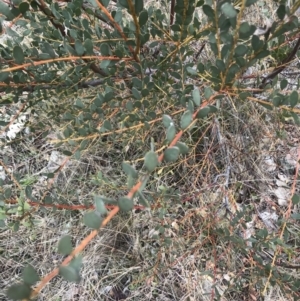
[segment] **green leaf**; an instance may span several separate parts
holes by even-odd
[[[243,56],[247,53],[248,49],[247,46],[246,46],[242,44],[241,44],[237,46],[235,50],[235,55],[238,56]]]
[[[193,115],[194,109],[194,104],[192,100],[189,100],[188,103],[188,109]]]
[[[134,186],[136,182],[135,179],[130,176],[128,176],[127,181],[127,187],[130,189]]]
[[[17,64],[21,64],[23,63],[25,58],[24,59],[24,54],[22,48],[19,46],[15,46],[13,49],[13,56]]]
[[[225,3],[221,6],[221,9],[225,15],[229,18],[234,18],[237,14],[236,10],[234,8],[230,3],[227,2]]]
[[[300,214],[298,213],[294,213],[296,214],[291,214],[291,218],[295,219],[296,220],[300,220]]]
[[[26,196],[29,200],[32,196],[32,190],[31,186],[26,186],[25,191]]]
[[[202,7],[204,14],[208,16],[209,19],[213,20],[215,18],[214,11],[209,5],[203,5]]]
[[[7,293],[6,293],[9,299],[16,300],[28,299],[30,297],[31,293],[31,287],[26,284],[14,284],[8,288]],[[0,7],[1,9],[1,4]]]
[[[123,197],[120,197],[118,201],[118,205],[121,210],[125,212],[131,211],[133,209],[134,205],[133,199],[132,198],[128,198],[127,196]]]
[[[167,128],[169,128],[170,125],[175,123],[173,122],[172,118],[168,115],[163,115],[162,119],[164,127]]]
[[[193,92],[193,100],[196,106],[200,106],[201,102],[201,98],[200,94],[199,89],[194,89]]]
[[[268,50],[263,50],[259,52],[255,57],[257,59],[261,59],[269,55],[270,53],[270,51]]]
[[[58,247],[58,252],[63,255],[69,255],[72,251],[73,248],[72,245],[71,237],[69,235],[65,235],[59,240]]]
[[[300,125],[300,120],[298,114],[294,113],[295,112],[290,112],[291,116],[293,117],[294,121],[297,125]]]
[[[141,100],[142,98],[140,92],[134,87],[133,86],[132,91],[134,98],[138,99],[136,100]]]
[[[281,97],[279,96],[275,96],[272,101],[272,102],[275,107],[279,107],[281,103]]]
[[[186,111],[181,117],[181,121],[180,124],[182,129],[186,129],[191,123],[193,119],[192,117],[192,113],[190,111]]]
[[[109,56],[110,54],[110,49],[108,44],[104,43],[102,45],[101,43],[100,50],[101,54],[104,56]]]
[[[284,19],[286,12],[286,6],[283,4],[281,4],[278,8],[276,12],[279,19],[282,20]]]
[[[257,2],[257,0],[246,0],[246,7],[248,7]]]
[[[107,7],[110,1],[111,0],[101,0],[102,4],[106,7]]]
[[[7,188],[6,190],[5,188],[4,195],[6,199],[10,199],[12,192],[10,188]]]
[[[174,138],[176,134],[176,129],[174,125],[175,124],[171,124],[168,128],[166,133],[166,137],[169,143],[172,142],[172,141]]]
[[[81,42],[82,41],[76,40],[75,43],[75,47],[76,53],[80,56],[84,54],[85,50]]]
[[[55,58],[56,56],[56,55],[53,49],[49,43],[48,42],[44,42],[43,45],[44,51],[49,54],[51,58]]]
[[[209,113],[214,113],[218,111],[218,108],[215,106],[209,105]]]
[[[213,92],[211,88],[209,87],[205,87],[204,92],[205,99],[209,100],[210,98],[213,94]]]
[[[285,79],[284,79],[280,82],[280,86],[281,90],[285,89],[287,87],[288,83],[289,82]]]
[[[77,256],[73,258],[69,264],[69,267],[73,268],[78,274],[78,276],[82,265],[82,256],[83,255],[79,254]]]
[[[86,226],[93,229],[99,229],[101,225],[103,220],[99,212],[95,211],[89,211],[91,212],[87,212],[84,214],[83,221]]]
[[[187,66],[187,72],[192,75],[197,75],[197,70],[196,70],[189,66],[188,68]]]
[[[9,7],[10,6],[8,6],[3,2],[5,1],[0,1],[0,10],[1,14],[7,17],[7,21],[11,21],[10,20],[14,19],[14,16]]]
[[[173,162],[177,160],[180,154],[180,151],[178,147],[176,146],[174,146],[169,148],[164,151],[164,160],[167,162]]]
[[[135,1],[135,10],[136,14],[138,14],[143,10],[144,6],[144,0],[139,0]]]
[[[20,3],[20,4],[18,8],[21,13],[24,14],[29,10],[29,3],[25,2],[24,2]]]
[[[146,198],[142,192],[138,190],[139,199],[138,200],[140,204],[148,208],[150,207],[150,206],[147,199]]]
[[[133,178],[137,178],[138,176],[138,174],[134,167],[129,164],[125,162],[122,163],[122,167],[123,171],[127,174],[125,175],[132,176]]]
[[[299,98],[298,93],[295,89],[290,95],[289,97],[290,105],[293,107],[295,107],[298,103]]]
[[[294,194],[292,197],[292,201],[293,205],[297,205],[300,201],[300,197],[299,194]]]
[[[156,167],[157,167],[159,163],[158,159],[158,155],[153,151],[148,151],[150,152],[147,152],[144,159],[144,163],[147,170],[150,172],[154,171]]]
[[[144,10],[140,13],[139,18],[139,25],[142,26],[146,24],[148,19],[148,12]]]
[[[129,8],[127,0],[119,0],[118,3],[121,7],[125,8]]]
[[[86,54],[91,55],[95,54],[94,53],[93,48],[93,41],[92,43],[91,39],[86,39],[84,43],[84,47],[86,51]]]
[[[13,224],[13,228],[14,232],[17,232],[19,229],[20,223],[21,222],[17,221]]]
[[[222,72],[225,71],[226,67],[224,62],[222,61],[224,60],[216,59],[216,65],[218,69]]]
[[[22,274],[22,278],[25,284],[30,285],[28,286],[33,285],[40,280],[40,278],[35,269],[29,264],[23,269]]]
[[[251,40],[251,44],[254,51],[257,52],[263,45],[263,43],[258,36],[254,35],[253,35]]]
[[[46,196],[44,200],[44,203],[47,204],[52,204],[53,203],[53,199],[49,196]]]
[[[76,160],[80,160],[81,154],[82,153],[78,150],[77,150],[74,155],[74,156]]]
[[[62,153],[67,156],[72,156],[72,152],[68,151],[69,150],[64,150]]]
[[[264,103],[260,103],[260,105],[269,110],[273,110],[273,106],[269,104]]]
[[[112,130],[112,128],[111,124],[109,120],[105,120],[103,124],[103,127],[108,130]]]
[[[59,274],[66,280],[70,282],[73,282],[78,283],[80,281],[80,277],[79,273],[76,269],[71,266],[60,266],[59,269]]]
[[[102,197],[100,196],[94,196],[95,207],[97,212],[98,212],[102,215],[106,215],[107,213],[107,209],[106,209],[104,201]]]
[[[205,68],[204,64],[200,63],[198,63],[197,68],[200,73],[204,73],[205,69]]]
[[[1,72],[1,69],[0,72],[0,82],[4,82],[9,76],[9,72]],[[1,102],[2,104],[4,103],[2,102]]]
[[[176,144],[176,145],[179,149],[181,154],[187,154],[189,152],[189,148],[188,147],[185,143],[178,141]]]
[[[210,108],[208,107],[206,107],[202,109],[197,113],[197,118],[202,119],[200,118],[205,118],[209,113],[210,112]]]

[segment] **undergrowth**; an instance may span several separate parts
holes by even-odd
[[[298,15],[299,3],[286,3],[255,1],[163,1],[159,3],[148,1],[86,1],[40,1],[0,3],[2,35],[0,70],[1,137],[0,180],[0,299],[79,300],[209,300],[299,300],[299,188],[298,175],[300,154],[299,143],[298,49],[300,44]],[[4,27],[4,18],[10,22]]]

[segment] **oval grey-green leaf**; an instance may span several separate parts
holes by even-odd
[[[19,46],[15,46],[13,49],[13,56],[17,64],[22,64],[24,61],[24,54],[22,48]]]
[[[201,102],[201,98],[200,94],[199,89],[194,89],[193,92],[193,100],[196,106],[200,106]]]
[[[187,154],[189,152],[189,148],[185,143],[178,141],[176,144],[176,145],[179,149],[181,154]]]
[[[192,113],[190,111],[186,111],[186,113],[185,111],[183,115],[182,115],[180,124],[182,129],[185,129],[191,124],[192,120]]]
[[[180,152],[179,148],[176,146],[172,146],[174,147],[169,147],[169,148],[165,150],[164,155],[164,160],[168,162],[173,162],[177,160],[179,156]]]
[[[40,280],[40,278],[35,269],[30,265],[30,264],[26,266],[22,272],[22,278],[25,283],[29,285],[33,285]]]
[[[97,211],[98,212],[102,215],[103,215],[107,214],[107,210],[104,202],[101,196],[95,196],[94,199],[95,203],[95,207]]]
[[[102,218],[99,212],[93,211],[91,212],[87,212],[84,214],[83,221],[86,226],[93,229],[99,229],[101,225],[103,219]]]
[[[61,254],[65,255],[69,255],[72,251],[73,248],[72,245],[71,237],[69,235],[65,235],[59,240],[58,247],[58,252]]]
[[[70,282],[79,282],[80,278],[79,272],[74,268],[69,266],[60,266],[59,270],[59,274],[66,280]]]
[[[158,159],[158,155],[153,151],[148,151],[150,152],[147,152],[144,159],[144,163],[147,170],[150,172],[154,171],[156,167],[157,167],[159,163]]]
[[[175,124],[171,124],[168,128],[166,133],[166,137],[169,143],[173,140],[176,134],[176,129],[174,125]]]
[[[31,287],[25,284],[13,284],[13,285],[9,287],[6,293],[8,297],[9,298],[13,300],[18,300],[27,299],[29,298],[31,294]]]
[[[172,118],[168,115],[163,115],[162,119],[164,127],[167,128],[171,125],[170,124],[174,123],[173,122]]]
[[[210,108],[208,107],[206,107],[202,109],[197,113],[197,118],[204,118],[209,114],[210,110]]]
[[[126,162],[122,162],[122,167],[123,171],[127,174],[126,175],[130,176],[134,178],[137,178],[138,176],[138,174],[134,167],[129,164]]]
[[[134,206],[134,203],[132,198],[129,198],[125,196],[126,197],[120,197],[118,201],[118,203],[119,207],[122,211],[127,212],[132,210]]]

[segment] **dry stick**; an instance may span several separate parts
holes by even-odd
[[[290,197],[288,208],[284,215],[285,221],[282,226],[282,227],[279,238],[282,239],[283,236],[287,225],[287,220],[290,216],[293,203],[292,198],[295,193],[296,189],[296,185],[299,172],[300,162],[300,144],[298,148],[298,153],[296,167],[295,175],[292,186],[291,191],[291,199]],[[267,288],[273,273],[272,274],[272,269],[276,264],[277,260],[277,256],[279,253],[279,249],[277,245],[273,258],[271,265],[271,267],[268,278],[264,287],[262,294],[264,296],[266,292]]]
[[[272,79],[275,77],[284,70],[294,57],[296,54],[300,46],[300,36],[295,46],[285,59],[279,64],[279,66],[274,69],[272,73],[266,76],[262,81],[260,88],[263,88],[267,83],[267,81]]]
[[[70,57],[66,57],[51,59],[39,61],[35,61],[30,63],[26,63],[19,66],[13,67],[8,68],[0,70],[0,73],[4,72],[8,72],[18,70],[27,67],[32,66],[36,66],[44,64],[56,62],[61,61],[78,60],[85,59],[89,59],[108,60],[119,60],[121,59],[119,57],[109,56],[80,56],[82,57],[76,56],[68,56]],[[123,58],[121,60],[124,60],[129,61],[133,59],[131,58]]]
[[[170,28],[173,24],[174,18],[175,13],[174,15],[175,4],[175,0],[171,0],[171,4],[170,15]]]
[[[132,2],[132,0],[127,0],[127,2],[129,6],[131,15],[132,15],[135,24],[136,30],[136,48],[135,52],[134,54],[136,58],[140,51],[140,28],[139,23],[137,19],[137,15],[136,15],[134,6]]]
[[[118,31],[124,40],[127,42],[127,38],[126,36],[119,25],[117,24],[111,15],[105,7],[105,6],[101,4],[99,0],[95,0],[100,9],[103,11],[110,21]],[[135,60],[138,62],[139,62],[139,58],[138,57],[135,53],[133,49],[129,44],[128,47],[129,49],[133,55]]]
[[[62,263],[61,265],[63,266],[67,265],[70,261],[86,247],[98,233],[101,228],[107,225],[110,220],[118,213],[120,209],[116,205],[108,215],[103,221],[100,226],[98,230],[94,230],[86,237],[82,241]],[[40,283],[33,291],[30,298],[33,298],[37,296],[44,286],[56,276],[57,276],[59,272],[59,268],[55,268],[54,270],[43,278]],[[196,112],[192,115],[194,120],[201,109],[209,104],[211,104],[214,99],[218,94],[218,93],[211,96],[209,100],[203,102]],[[141,179],[137,184],[132,187],[127,196],[129,198],[133,198],[136,192],[142,187],[143,182]],[[175,137],[168,147],[174,146],[178,141],[181,137],[184,131],[182,129]],[[162,162],[164,156],[163,153],[159,156],[159,162]]]

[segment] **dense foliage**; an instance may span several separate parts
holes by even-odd
[[[246,18],[257,8],[257,0],[225,1],[205,0],[172,0],[159,3],[142,0],[38,1],[13,0],[9,4],[4,1],[0,2],[0,30],[5,37],[0,46],[1,59],[0,64],[1,144],[1,164],[8,176],[0,180],[0,223],[3,228],[35,227],[34,213],[40,208],[65,206],[72,211],[77,206],[91,206],[86,202],[66,201],[55,192],[53,186],[59,187],[58,176],[70,159],[80,161],[92,147],[105,151],[112,162],[121,152],[123,161],[112,167],[121,178],[122,170],[127,178],[127,188],[121,191],[105,189],[94,195],[94,211],[86,210],[82,222],[93,230],[85,242],[74,249],[70,235],[65,236],[59,241],[58,252],[63,255],[69,255],[53,274],[42,279],[31,265],[27,265],[22,272],[23,282],[11,285],[7,292],[9,298],[16,300],[35,297],[47,282],[59,274],[69,281],[80,282],[81,251],[88,243],[119,211],[130,212],[137,207],[143,211],[148,206],[152,211],[155,200],[143,190],[157,193],[156,184],[149,182],[154,173],[157,178],[164,169],[175,173],[176,162],[183,161],[205,135],[212,123],[217,124],[221,116],[225,116],[230,125],[230,109],[252,102],[263,115],[273,110],[281,123],[290,118],[299,124],[299,82],[283,74],[292,63],[294,70],[300,67],[294,61],[300,46],[298,9],[300,1],[288,5],[285,1],[271,3],[276,12],[273,22],[266,22],[264,29]],[[290,273],[288,260],[296,258],[299,239],[289,228],[300,220],[296,207],[300,200],[293,185],[291,189],[292,196],[288,201],[275,232],[270,233],[266,228],[257,230],[249,238],[242,238],[241,233],[249,219],[249,208],[233,211],[227,197],[222,204],[230,220],[226,227],[214,224],[215,215],[203,216],[203,223],[211,223],[213,241],[221,240],[244,258],[252,258],[251,265],[237,277],[236,285],[243,288],[248,281],[263,295],[269,285],[278,285],[288,294],[299,300],[299,278]],[[31,182],[22,183],[23,175],[6,167],[12,163],[5,153],[7,147],[20,144],[23,135],[30,144],[40,139],[42,144],[51,142],[66,159],[53,169],[41,172],[46,187],[37,190]],[[230,161],[219,132],[218,146],[222,151],[223,162],[213,168],[217,172],[210,176],[215,179],[218,170],[224,171],[227,182],[225,189],[230,185]],[[8,136],[11,126],[23,116],[24,129]],[[170,187],[166,191],[176,203],[180,197],[180,187]],[[102,174],[96,171],[92,182],[86,185],[102,186]],[[158,227],[166,245],[172,244],[163,227]],[[264,256],[264,250],[272,250],[272,259],[268,261]],[[213,298],[222,298],[216,287]],[[166,212],[166,208],[158,213],[163,216]],[[132,160],[139,155],[144,160]],[[202,171],[210,174],[211,168]],[[41,280],[37,288],[32,287]],[[229,291],[233,284],[228,282]],[[144,134],[137,134],[140,128]]]

